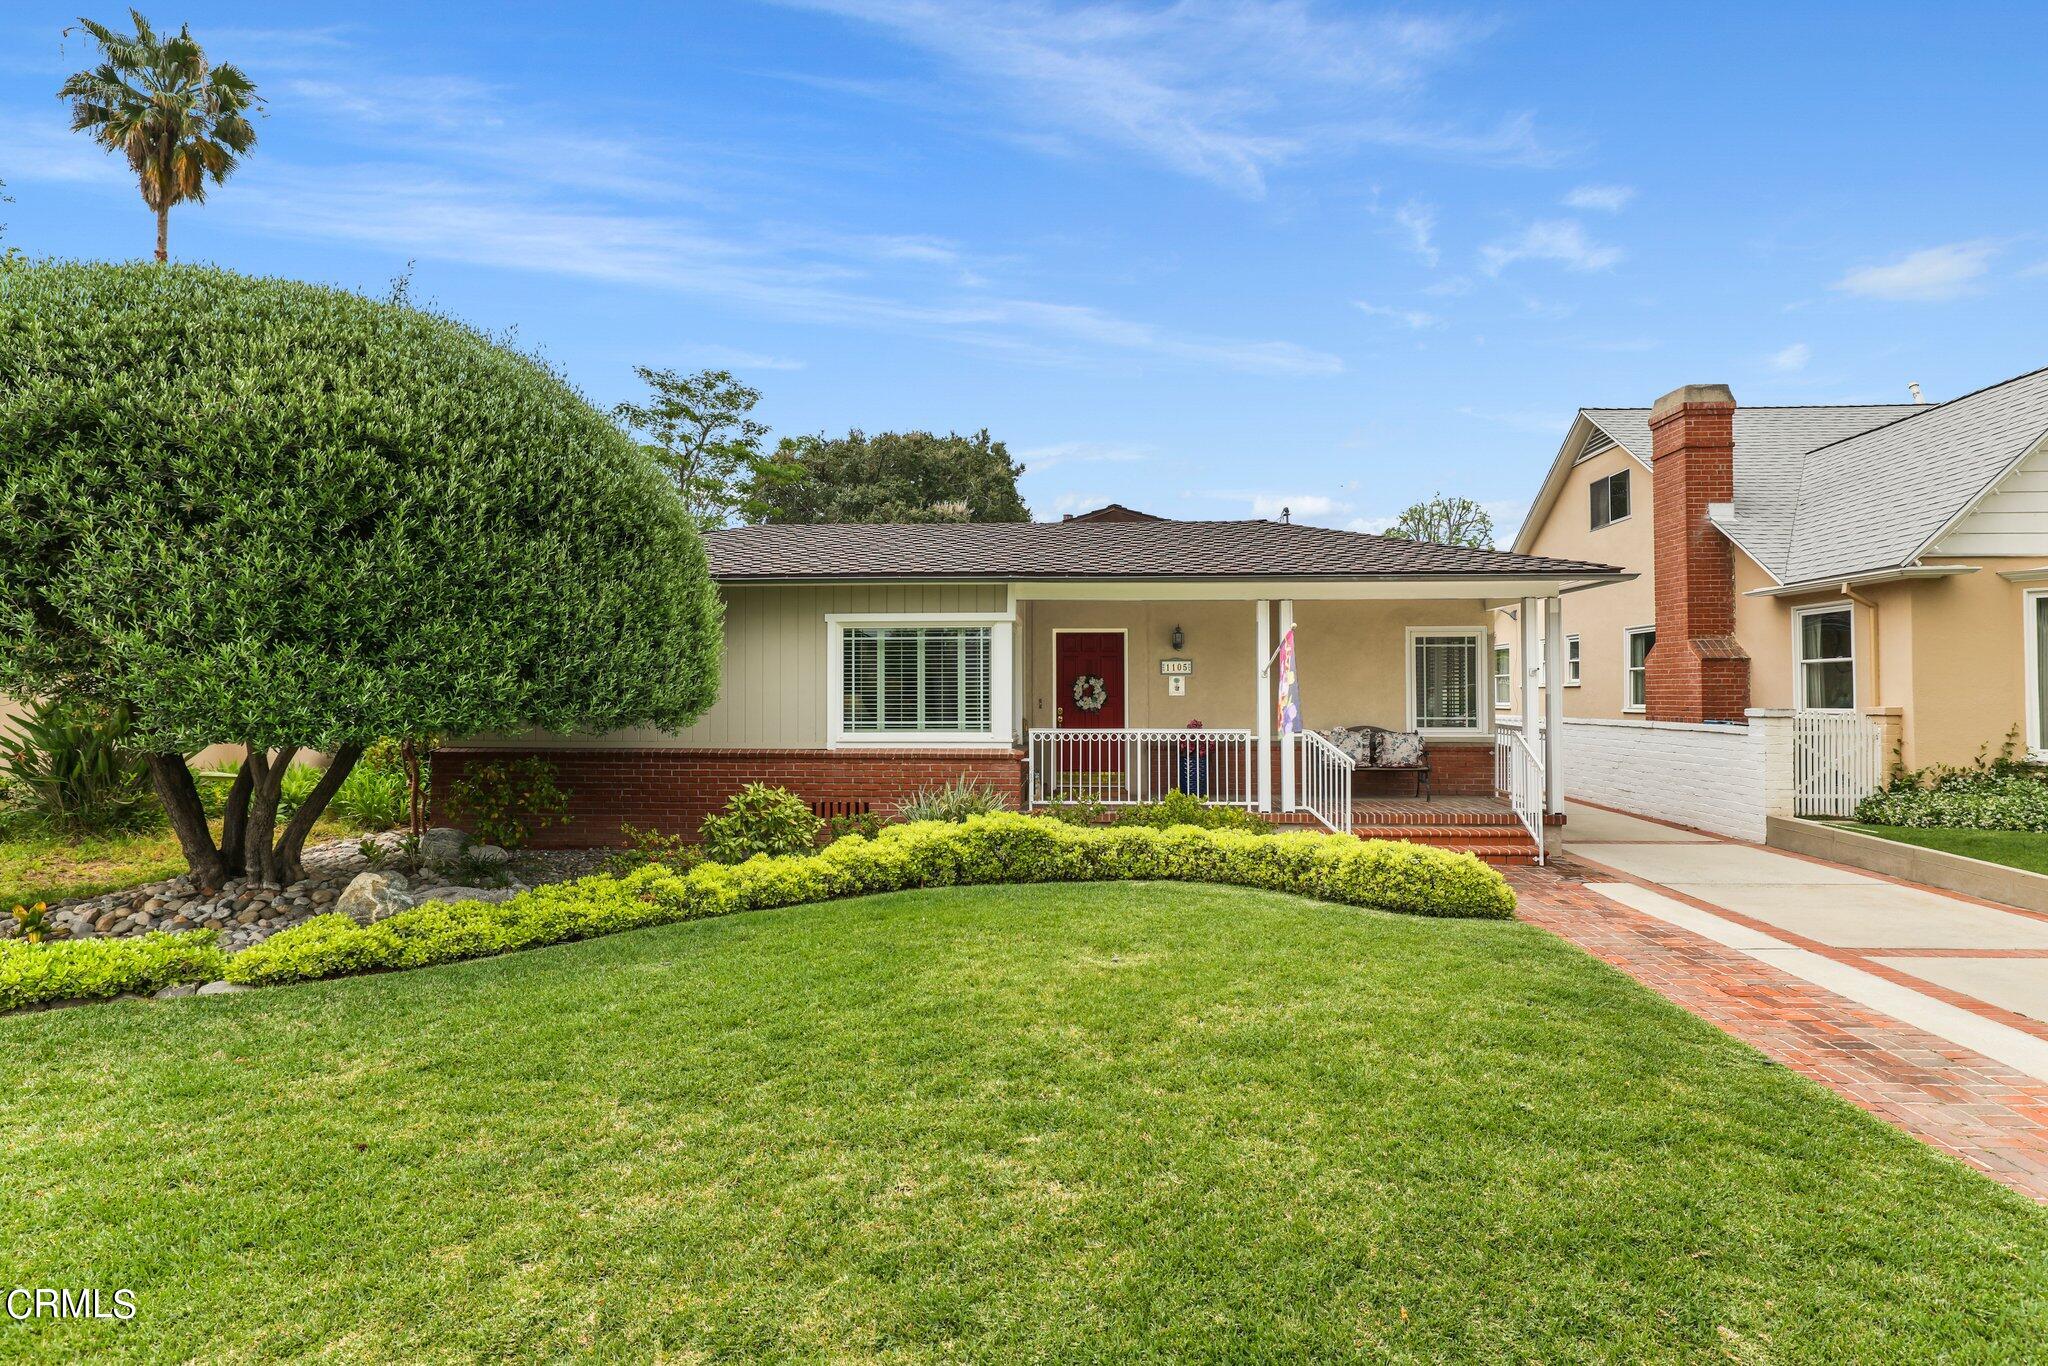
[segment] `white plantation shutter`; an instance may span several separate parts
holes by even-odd
[[[911,733],[920,732],[989,733],[992,728],[991,687],[991,629],[984,626],[948,626],[940,627],[847,627],[843,636],[844,729],[850,733]]]
[[[1413,638],[1416,727],[1423,730],[1477,729],[1479,725],[1479,677],[1480,641],[1475,635],[1420,635]]]

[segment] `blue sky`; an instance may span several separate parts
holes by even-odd
[[[729,368],[764,392],[760,415],[779,432],[987,427],[1027,463],[1025,495],[1042,518],[1115,499],[1172,516],[1274,515],[1371,529],[1436,489],[1481,499],[1511,529],[1578,405],[1642,404],[1681,382],[1728,381],[1744,403],[1901,401],[1915,379],[1936,399],[2048,363],[2048,179],[2039,172],[2048,9],[1861,6],[1853,19],[1798,7],[1561,6],[1392,11],[1330,3],[1082,4],[850,0],[779,4],[358,3],[346,7],[205,3],[151,12],[248,69],[270,101],[256,154],[206,205],[173,212],[172,255],[378,292],[414,258],[414,294],[548,355],[600,404],[632,395],[631,365]],[[79,6],[16,0],[0,16],[0,163],[6,243],[35,254],[120,258],[148,252],[154,227],[123,167],[67,131],[55,88],[89,48],[59,35]]]

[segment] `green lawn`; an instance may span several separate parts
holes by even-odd
[[[0,916],[16,905],[79,899],[174,877],[187,869],[174,834],[167,828],[137,833],[81,837],[17,834],[0,835]],[[309,845],[348,833],[325,819],[308,836]],[[219,821],[214,821],[214,836],[219,837]]]
[[[733,916],[438,969],[167,1003],[137,1002],[0,1019],[0,1227],[11,1284],[133,1288],[142,1312],[131,1324],[0,1325],[6,1353],[216,1359],[323,1354],[350,1360],[596,1354],[623,1359],[1292,1359],[1363,1354],[1417,1359],[2013,1360],[2048,1342],[2048,1213],[1917,1144],[1526,924],[1405,919],[1238,889],[1132,884],[953,889]]]
[[[2032,872],[2048,874],[2048,834],[2018,831],[1903,827],[1843,822],[1843,828],[1895,841],[1988,861]]]

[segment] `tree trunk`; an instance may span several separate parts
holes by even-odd
[[[148,755],[148,765],[156,792],[169,817],[192,875],[202,888],[210,892],[218,889],[229,875],[221,855],[214,845],[204,809],[189,768],[182,753]]]
[[[168,261],[167,243],[168,227],[168,206],[157,208],[157,232],[155,254],[155,258],[160,264]]]
[[[220,854],[224,868],[232,870],[238,875],[245,868],[246,846],[245,839],[253,781],[252,770],[245,762],[238,770],[225,799]]]
[[[279,835],[273,853],[273,867],[284,886],[304,879],[306,875],[302,859],[303,847],[308,834],[360,758],[364,747],[359,744],[347,744],[337,750],[321,779]]]
[[[276,825],[277,809],[284,775],[297,751],[295,746],[279,748],[274,758],[252,748],[245,766],[254,770],[250,816],[245,838],[247,843],[244,866],[247,876],[268,886],[279,886],[273,835]]]

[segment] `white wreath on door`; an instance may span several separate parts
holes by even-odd
[[[1074,702],[1082,711],[1093,712],[1101,710],[1106,703],[1108,694],[1105,681],[1101,676],[1083,675],[1077,677],[1071,690]]]

